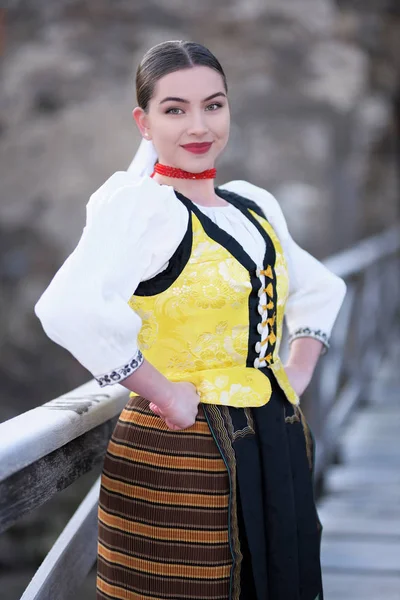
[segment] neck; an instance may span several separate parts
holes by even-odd
[[[215,206],[217,202],[220,204],[226,204],[214,192],[215,179],[197,180],[189,180],[166,177],[157,173],[152,177],[158,184],[170,186],[194,202],[207,206]]]

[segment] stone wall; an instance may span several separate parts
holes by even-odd
[[[85,382],[89,375],[67,353],[46,339],[33,312],[33,305],[60,264],[77,243],[84,224],[85,205],[91,193],[116,170],[126,168],[140,140],[129,113],[134,105],[134,67],[147,47],[166,39],[192,39],[204,43],[218,56],[228,75],[233,121],[231,141],[219,164],[218,183],[234,178],[247,179],[272,191],[281,203],[293,235],[304,247],[321,257],[348,246],[364,236],[382,230],[399,217],[397,172],[398,160],[400,12],[395,1],[274,0],[229,0],[192,2],[155,0],[75,1],[22,0],[8,3],[0,78],[0,284],[0,375],[2,383],[1,421]],[[0,567],[6,550],[0,544]]]

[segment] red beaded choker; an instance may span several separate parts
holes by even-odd
[[[216,176],[216,168],[209,169],[199,173],[193,173],[177,168],[172,167],[158,163],[156,163],[151,177],[153,177],[155,173],[168,177],[174,178],[185,179],[199,180],[208,179],[214,179]]]

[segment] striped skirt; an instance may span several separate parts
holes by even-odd
[[[300,410],[292,406],[277,387],[267,405],[256,410],[200,405],[196,422],[191,428],[176,432],[169,430],[161,419],[149,410],[147,401],[138,397],[130,399],[121,414],[108,446],[103,468],[99,506],[97,600],[182,600],[323,600],[319,558],[321,527],[315,507],[312,485],[314,446],[311,434]]]

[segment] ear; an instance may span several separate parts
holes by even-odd
[[[141,134],[145,139],[151,140],[150,132],[148,126],[148,119],[147,115],[142,108],[137,107],[132,111],[132,115]]]

